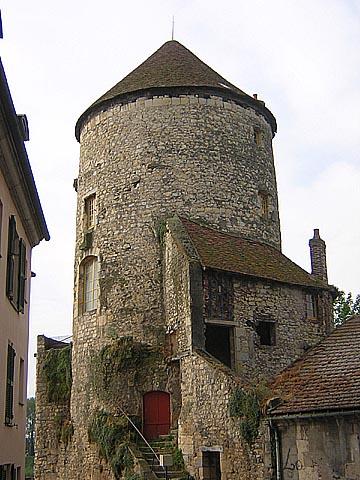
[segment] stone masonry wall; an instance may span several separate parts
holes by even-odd
[[[308,317],[306,305],[306,296],[309,292],[303,287],[279,284],[262,280],[235,278],[234,283],[235,358],[236,370],[246,378],[253,379],[261,377],[268,378],[273,376],[303,354],[307,349],[315,344],[325,336],[325,326],[322,318]],[[275,346],[261,345],[255,326],[257,320],[273,320],[275,328]]]
[[[37,362],[36,403],[35,468],[35,480],[56,480],[60,478],[66,478],[64,469],[68,453],[68,447],[59,439],[59,424],[60,418],[69,418],[69,405],[62,405],[48,402],[47,383],[43,367],[47,350],[54,346],[51,340],[43,336],[39,336],[37,346]]]
[[[179,446],[182,450],[185,462],[190,473],[198,480],[203,478],[203,461],[202,452],[207,451],[220,451],[221,475],[222,480],[265,480],[269,471],[269,466],[264,464],[264,444],[261,436],[258,442],[250,447],[241,436],[238,419],[229,417],[229,401],[232,391],[239,383],[239,379],[217,361],[203,354],[195,352],[191,355],[185,356],[181,361],[182,382],[181,383],[183,403],[179,424]]]
[[[281,441],[281,461],[282,479],[287,480],[360,480],[360,460],[359,441],[360,429],[358,417],[352,416],[340,416],[334,417],[311,419],[301,419],[278,422]]]

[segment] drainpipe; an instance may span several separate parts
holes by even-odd
[[[273,433],[273,437],[275,442],[275,468],[276,480],[282,480],[281,461],[280,437],[279,431],[277,427],[273,422],[274,421],[270,420],[269,423],[270,428]]]

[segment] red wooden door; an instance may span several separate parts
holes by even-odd
[[[149,440],[156,438],[160,435],[168,435],[170,428],[170,396],[168,393],[160,391],[153,391],[145,394],[143,399],[144,417],[144,436]]]

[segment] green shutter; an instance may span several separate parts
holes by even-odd
[[[12,299],[14,294],[14,263],[15,243],[15,239],[17,235],[16,230],[16,224],[15,217],[11,216],[9,220],[8,239],[7,265],[6,288],[6,293],[9,298]]]
[[[26,246],[24,241],[20,238],[19,247],[19,268],[18,283],[19,281],[18,290],[18,299],[17,303],[18,309],[21,313],[24,313],[25,294],[26,274]]]
[[[14,374],[15,358],[16,354],[15,351],[11,345],[8,345],[7,368],[6,396],[5,409],[5,424],[9,425],[12,424],[13,416],[13,408],[14,386]]]

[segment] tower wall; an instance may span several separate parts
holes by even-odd
[[[164,344],[165,332],[162,298],[161,232],[164,220],[176,213],[219,229],[263,241],[280,248],[280,232],[275,174],[272,151],[272,131],[265,119],[254,111],[217,97],[207,98],[183,96],[141,99],[126,105],[115,104],[104,111],[92,115],[82,128],[80,140],[81,145],[78,184],[77,228],[75,262],[75,281],[73,371],[71,414],[75,429],[73,441],[82,474],[94,475],[91,459],[96,450],[87,441],[87,420],[91,411],[100,404],[91,385],[92,355],[115,336],[131,335],[140,341],[160,346]],[[80,263],[90,254],[99,260],[99,285],[100,297],[96,311],[82,313],[80,307]],[[96,222],[92,234],[91,246],[84,247],[85,224],[84,217],[84,201],[92,193],[96,196]],[[160,380],[151,387],[157,389],[165,388],[165,380]],[[264,216],[264,194],[267,202],[267,212]],[[132,408],[130,403],[121,407]]]

